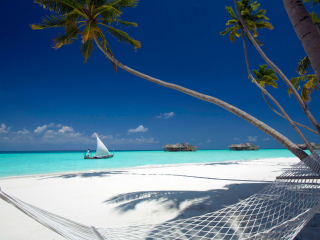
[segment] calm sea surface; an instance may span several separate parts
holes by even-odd
[[[196,152],[174,152],[152,151],[115,151],[115,157],[107,159],[83,159],[84,151],[65,151],[43,152],[0,152],[0,177],[16,176],[51,173],[71,172],[80,171],[110,169],[125,168],[142,166],[193,163],[220,162],[234,160],[243,160],[267,158],[294,157],[292,153],[287,150],[281,149],[263,149],[258,151],[240,151],[218,150],[199,150]]]

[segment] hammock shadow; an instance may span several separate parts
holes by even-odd
[[[124,214],[129,211],[137,209],[138,204],[154,201],[158,202],[168,210],[175,210],[179,213],[176,218],[171,220],[183,219],[201,215],[219,210],[224,207],[234,204],[258,192],[268,185],[270,183],[243,183],[239,184],[234,184],[226,185],[224,189],[219,189],[204,191],[145,191],[122,194],[113,197],[104,201],[107,204],[120,204],[113,209],[121,214]]]
[[[315,214],[308,224],[302,229],[294,239],[295,240],[312,240],[319,239],[320,223],[320,213],[316,213],[318,214]]]
[[[319,200],[320,192],[318,188],[311,187],[304,187],[299,181],[280,182],[276,184],[258,183],[252,183],[234,184],[226,185],[227,189],[223,189],[203,191],[166,191],[144,192],[137,192],[119,195],[105,201],[107,203],[122,203],[114,209],[123,213],[133,209],[141,202],[153,200],[160,201],[169,201],[168,208],[179,208],[184,201],[193,200],[191,205],[181,210],[176,218],[154,225],[132,226],[127,229],[130,233],[135,232],[144,236],[143,239],[158,239],[165,235],[170,239],[218,239],[231,240],[247,238],[254,239],[278,239],[278,235],[299,227],[303,223],[302,219],[306,218],[309,213],[305,208],[311,208],[319,204]],[[307,203],[311,196],[315,199],[315,203]],[[247,198],[243,203],[238,201]],[[291,220],[290,224],[285,221]],[[306,203],[305,207],[301,203]],[[273,231],[267,232],[268,229]],[[236,203],[236,205],[229,206]],[[313,194],[309,191],[312,190]]]

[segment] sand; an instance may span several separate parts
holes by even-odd
[[[289,167],[300,161],[296,158],[276,158],[242,161],[234,161],[219,163],[172,165],[164,166],[150,166],[142,168],[136,168],[100,171],[91,171],[75,173],[67,173],[7,178],[0,178],[0,186],[3,191],[26,202],[69,219],[91,226],[100,227],[118,227],[151,223],[158,223],[177,218],[181,213],[185,216],[195,216],[218,210],[228,205],[233,204],[252,195],[266,186]],[[18,210],[0,199],[0,239],[9,240],[22,240],[64,239],[59,235],[43,226]],[[318,239],[320,227],[318,214],[298,236],[297,239]]]

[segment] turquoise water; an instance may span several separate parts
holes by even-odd
[[[71,172],[80,171],[110,169],[125,168],[152,165],[164,165],[171,164],[194,163],[221,162],[232,160],[245,160],[265,158],[294,157],[292,153],[284,149],[263,149],[258,151],[240,151],[218,150],[199,150],[196,152],[174,152],[152,151],[116,151],[114,158],[104,159],[83,159],[84,151],[27,152],[4,152],[0,153],[0,177],[16,176],[51,173]]]

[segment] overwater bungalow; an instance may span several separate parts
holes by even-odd
[[[296,144],[300,149],[304,150],[308,150],[306,144]],[[312,149],[316,149],[315,150],[320,148],[320,144],[316,144],[313,142],[310,143],[310,145],[314,148]]]
[[[253,145],[255,144],[247,143],[245,144],[241,143],[239,144],[232,144],[229,146],[229,150],[233,150],[237,151],[242,150],[259,150],[259,146]]]
[[[197,147],[192,145],[185,142],[185,143],[180,144],[180,143],[173,144],[173,145],[168,143],[164,146],[163,147],[164,151],[174,152],[183,151],[197,151]]]

